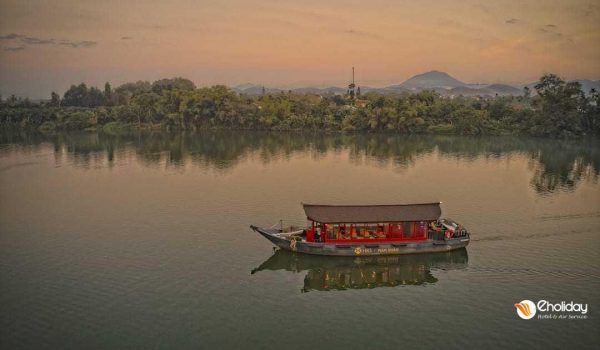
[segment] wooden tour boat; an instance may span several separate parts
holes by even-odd
[[[259,233],[280,248],[301,253],[340,256],[366,256],[445,252],[466,247],[471,239],[465,228],[450,219],[441,219],[440,202],[433,203],[394,205],[325,205],[303,204],[304,209],[309,225],[303,229],[291,227],[284,228],[283,223],[279,227],[263,228],[251,225],[251,229]]]

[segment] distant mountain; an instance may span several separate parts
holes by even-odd
[[[585,93],[589,94],[591,89],[593,88],[597,91],[600,91],[600,80],[576,80],[582,85],[582,89]]]
[[[243,84],[233,87],[233,90],[237,91],[238,93],[242,93],[248,95],[259,95],[263,93],[263,86],[249,83],[245,83],[247,84]],[[265,93],[277,93],[283,91],[283,90],[275,88],[264,87]]]
[[[319,88],[313,87],[301,87],[303,88],[298,88],[292,89],[292,91],[297,93],[304,94],[319,94],[323,93],[323,90]]]
[[[389,86],[388,88],[403,88],[411,90],[417,90],[439,88],[443,88],[448,89],[456,87],[466,86],[467,84],[456,79],[444,72],[436,71],[432,71],[416,75],[398,85]]]
[[[277,93],[286,92],[290,90],[293,92],[303,94],[318,94],[322,95],[331,94],[344,94],[348,91],[344,88],[338,87],[331,86],[333,87],[320,88],[316,87],[305,87],[289,89],[284,89],[269,87],[264,87],[265,93],[269,94]],[[263,86],[255,84],[247,83],[248,84],[243,84],[233,87],[236,92],[248,95],[261,95],[263,92]]]
[[[460,86],[462,87],[457,87],[443,91],[439,91],[442,95],[453,96],[492,96],[496,94],[493,91],[484,87],[482,88],[476,88],[464,86]]]
[[[243,90],[257,86],[257,85],[249,83],[244,83],[246,84],[241,84],[234,87],[232,88],[235,90]]]
[[[432,90],[443,96],[481,96],[486,97],[516,95],[522,95],[524,86],[528,86],[535,95],[534,83],[524,85],[517,87],[504,84],[467,84],[456,79],[444,72],[436,71],[431,71],[425,73],[416,75],[400,84],[388,86],[383,88],[377,88],[365,86],[360,86],[361,93],[365,93],[374,92],[387,95],[392,95],[424,90]],[[327,95],[331,94],[338,95],[342,95],[347,92],[347,88],[334,86],[323,88],[309,86],[290,89],[296,93]],[[249,95],[261,95],[263,92],[263,85],[247,83],[233,87],[237,92]],[[593,87],[600,92],[600,80],[576,80],[582,85],[582,89],[588,94]],[[265,87],[265,93],[277,93],[286,92],[289,90],[270,87]]]
[[[513,86],[504,84],[492,84],[487,86],[484,88],[492,91],[500,95],[521,95],[523,92],[523,90]]]
[[[404,87],[397,85],[395,86],[391,86],[383,88],[373,88],[369,91],[372,91],[383,94],[391,95],[396,94],[400,94],[405,93],[410,91],[410,90]],[[365,92],[370,92],[367,90],[365,90]]]
[[[329,87],[325,88],[309,87],[303,87],[301,88],[296,88],[291,90],[294,92],[299,93],[320,94],[344,94],[348,91],[346,89],[339,87]]]
[[[513,86],[502,84],[493,84],[489,85],[481,84],[468,84],[458,80],[447,73],[436,70],[416,75],[400,84],[390,86],[384,89],[398,90],[403,89],[406,91],[418,91],[426,89],[433,90],[445,96],[484,96],[507,95],[518,95],[522,94],[522,90]]]
[[[498,96],[517,95],[522,95],[523,91],[520,89],[509,85],[501,84],[492,84],[490,85],[473,85],[458,87],[446,90],[436,90],[441,94],[447,96],[473,96],[492,97],[498,95]]]
[[[330,87],[323,89],[325,92],[333,94],[345,94],[347,91],[347,89],[339,87]],[[362,90],[362,87],[361,88]]]

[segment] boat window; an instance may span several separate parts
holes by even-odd
[[[336,232],[336,239],[350,239],[351,237],[351,225],[341,224],[342,225],[338,225]]]
[[[426,237],[427,233],[427,223],[423,221],[419,221],[421,222],[417,223],[416,236],[422,238]]]
[[[333,239],[343,239],[346,234],[346,225],[342,224],[337,225],[336,223],[333,230],[334,232],[333,236],[334,235]]]
[[[376,224],[358,224],[355,228],[357,234],[357,238],[360,239],[367,239],[378,238],[378,225]]]
[[[369,237],[369,233],[368,230],[367,225],[363,224],[359,226],[359,231],[358,238],[360,239],[364,239]]]
[[[392,237],[398,238],[402,236],[402,225],[400,224],[391,224],[390,227],[390,232]]]
[[[407,238],[411,236],[412,234],[412,230],[413,222],[408,222],[408,221],[402,223],[402,229],[404,238]]]
[[[379,238],[387,238],[387,225],[383,224],[384,223],[380,223],[376,225],[376,237]]]
[[[335,239],[335,233],[334,228],[338,226],[339,225],[327,225],[327,239]]]
[[[371,240],[400,239],[405,240],[422,239],[426,239],[428,235],[428,230],[430,222],[426,221],[407,221],[395,223],[376,223],[342,224],[332,224],[322,225],[323,228],[322,239],[334,241],[351,240]]]
[[[377,223],[355,224],[332,224],[322,225],[324,229],[323,234],[323,239],[334,241],[347,240],[368,240],[375,239],[379,240],[388,239],[423,239],[427,237],[429,222],[425,221],[408,221],[396,223]]]
[[[375,225],[372,224],[367,226],[367,229],[369,237],[367,238],[375,238],[376,236],[376,225]]]

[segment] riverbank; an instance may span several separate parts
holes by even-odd
[[[590,96],[583,94],[579,83],[566,83],[554,75],[541,77],[534,97],[527,92],[522,96],[497,96],[493,98],[471,97],[443,97],[433,91],[408,92],[392,95],[369,93],[353,98],[348,96],[289,93],[281,93],[250,96],[239,94],[224,86],[201,88],[193,87],[147,90],[125,84],[114,91],[107,89],[103,95],[91,100],[86,85],[71,88],[62,100],[55,95],[51,101],[35,103],[15,98],[0,102],[0,125],[5,128],[47,131],[89,130],[115,133],[136,129],[187,130],[217,129],[242,130],[271,130],[275,131],[308,130],[355,132],[389,132],[403,134],[504,135],[523,135],[561,137],[565,138],[600,134],[600,96],[595,90]],[[71,89],[79,90],[80,99],[72,98]]]

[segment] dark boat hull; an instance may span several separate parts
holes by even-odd
[[[367,256],[390,255],[412,254],[427,253],[446,252],[466,247],[469,243],[470,239],[468,235],[462,237],[439,240],[434,240],[430,239],[419,241],[371,242],[325,243],[296,241],[295,244],[288,239],[279,235],[278,229],[267,229],[254,226],[249,226],[254,230],[270,241],[279,248],[306,254],[337,256]]]

